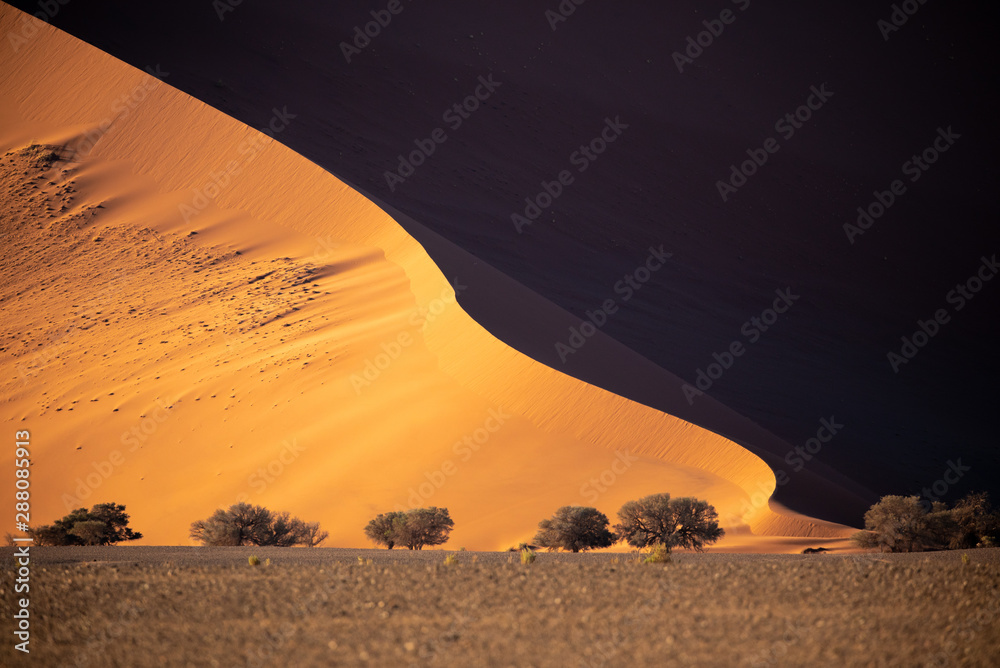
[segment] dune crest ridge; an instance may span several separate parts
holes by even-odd
[[[361,527],[376,513],[412,505],[448,506],[457,525],[448,546],[498,550],[530,537],[537,522],[562,505],[594,505],[611,517],[625,500],[660,491],[710,500],[730,534],[720,548],[792,552],[806,539],[844,539],[851,529],[790,512],[766,501],[776,487],[774,474],[759,457],[720,435],[564,375],[504,345],[469,317],[456,302],[462,277],[445,277],[419,244],[381,209],[332,175],[271,138],[170,87],[167,72],[163,82],[43,23],[36,34],[11,55],[0,77],[0,146],[3,150],[4,236],[15,241],[4,267],[4,349],[0,353],[4,424],[33,430],[34,517],[47,523],[74,507],[113,499],[125,504],[150,544],[188,544],[188,524],[240,499],[323,523],[333,545],[366,545]],[[0,4],[0,34],[7,34],[24,20],[22,13]],[[294,122],[295,111],[275,102],[271,131]],[[48,159],[30,144],[60,148]]]

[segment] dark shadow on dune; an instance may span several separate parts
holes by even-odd
[[[1000,285],[987,283],[960,309],[946,297],[1000,250],[996,198],[996,51],[979,3],[927,3],[884,39],[878,22],[891,14],[890,4],[775,6],[741,3],[586,3],[552,31],[543,4],[522,0],[484,8],[475,3],[405,4],[405,10],[347,62],[340,42],[371,17],[368,3],[243,3],[221,17],[204,1],[69,3],[51,22],[136,66],[160,65],[171,84],[255,127],[264,127],[276,107],[296,115],[278,139],[377,200],[424,246],[442,269],[470,286],[460,300],[470,315],[508,344],[560,370],[726,435],[754,450],[788,478],[776,497],[796,510],[855,525],[877,493],[920,493],[934,484],[957,456],[972,469],[944,498],[982,488],[1000,495],[994,417],[1000,361],[995,346]],[[539,206],[563,170],[577,170],[572,155],[616,118],[628,126],[547,206]],[[608,298],[618,298],[621,307],[579,351],[562,360],[555,345]],[[952,318],[895,373],[887,357],[942,307]],[[641,266],[650,248],[662,245],[672,258],[624,303],[615,283]],[[679,72],[676,56],[726,6],[736,18]],[[688,402],[681,381],[693,382],[738,341],[746,347],[701,395]],[[399,157],[423,146],[439,127],[448,137],[404,180],[386,179],[386,171],[401,172]],[[903,166],[950,129],[959,136],[913,182]],[[445,114],[492,74],[500,85],[456,126]],[[887,203],[894,179],[906,186],[860,236],[843,228],[878,199]],[[774,303],[776,290],[796,295],[793,305],[765,329],[752,323]],[[518,229],[510,216],[530,213],[526,197],[540,208],[537,220]],[[833,438],[823,439],[823,420],[844,425]],[[743,181],[730,168],[756,159]],[[718,181],[736,183],[723,200]],[[780,122],[788,112],[809,120]],[[37,2],[10,3],[37,12]]]

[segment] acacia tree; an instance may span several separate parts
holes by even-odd
[[[411,550],[420,550],[425,546],[439,545],[446,542],[454,525],[447,508],[430,507],[414,509],[407,511],[398,511],[377,515],[365,528],[365,535],[376,544],[384,545],[389,549],[401,544]]]
[[[716,542],[725,534],[724,530],[718,526],[718,516],[714,507],[704,501],[689,497],[671,499],[668,493],[650,495],[638,500],[626,502],[618,511],[619,523],[614,526],[619,540],[624,540],[633,547],[642,548],[660,545],[669,550],[674,547],[689,548],[704,552],[706,545]]]
[[[408,511],[398,533],[398,542],[411,550],[420,550],[425,546],[431,546],[443,544],[449,539],[449,535],[454,525],[447,508],[430,507],[415,509]]]
[[[106,528],[99,544],[103,545],[139,539],[142,535],[128,527],[130,518],[124,505],[112,503],[98,504],[94,505],[89,513],[93,521],[105,522]]]
[[[992,510],[986,493],[973,493],[960,500],[950,509],[942,502],[927,503],[916,496],[885,496],[865,513],[865,529],[851,537],[860,547],[878,549],[884,552],[906,552],[952,548],[964,548],[993,545],[1000,536],[1000,514]]]
[[[329,537],[329,533],[321,529],[319,521],[310,523],[303,523],[300,533],[303,539],[301,544],[307,547],[314,547],[319,545]]]
[[[111,502],[94,505],[89,512],[86,508],[78,508],[52,524],[32,528],[29,533],[38,545],[110,545],[120,542],[141,539],[143,534],[134,531],[128,526],[130,519],[125,506]]]
[[[89,520],[75,523],[68,533],[78,538],[82,541],[84,545],[99,545],[107,529],[107,523],[100,521]]]
[[[996,547],[1000,541],[1000,512],[994,509],[986,492],[974,492],[967,495],[956,503],[951,511],[956,524],[956,530],[948,546],[954,549],[981,547]]]
[[[595,508],[575,506],[565,506],[558,509],[551,518],[540,521],[533,542],[539,546],[552,550],[563,549],[574,552],[611,546],[615,541],[614,535],[608,530],[609,519]]]
[[[385,545],[390,551],[396,545],[398,538],[398,529],[405,521],[406,512],[395,511],[378,515],[368,523],[364,530],[366,536],[375,543],[379,545]]]
[[[273,512],[261,506],[256,506],[245,503],[237,503],[226,509],[218,509],[208,519],[195,521],[191,524],[190,535],[193,539],[206,545],[217,546],[231,546],[250,545],[288,547],[297,545],[316,546],[329,535],[321,530],[318,523],[307,523],[298,518],[291,517],[287,512]]]
[[[923,506],[918,496],[910,496],[886,495],[865,513],[865,530],[855,534],[852,538],[859,546],[866,548],[876,548],[884,552],[907,552],[923,550],[930,536],[927,511]]]

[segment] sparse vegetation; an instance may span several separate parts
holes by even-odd
[[[298,545],[310,547],[318,545],[328,537],[328,533],[320,529],[319,523],[307,523],[298,518],[291,517],[287,512],[273,512],[264,507],[238,502],[227,509],[219,509],[206,520],[199,520],[192,523],[190,533],[193,539],[206,545],[223,546],[253,545],[287,547]]]
[[[112,503],[95,504],[89,512],[84,508],[79,508],[50,525],[44,525],[30,529],[28,533],[34,540],[37,545],[111,545],[121,542],[142,539],[142,534],[134,531],[128,526],[129,518],[125,506]]]
[[[450,566],[457,565],[459,562],[457,555],[453,554],[450,554],[445,557],[444,562],[444,566]]]
[[[66,147],[55,145],[45,145],[33,143],[24,150],[36,160],[37,167],[47,168],[61,159],[59,152]]]
[[[716,542],[724,535],[724,530],[718,526],[718,517],[715,508],[706,502],[688,497],[671,499],[669,494],[663,493],[647,496],[635,501],[626,502],[618,512],[619,522],[615,527],[617,538],[639,549],[660,545],[668,551],[674,547],[689,548],[703,552],[706,545]]]
[[[380,514],[370,521],[364,530],[367,537],[375,543],[386,546],[390,550],[397,545],[402,545],[411,550],[420,550],[425,546],[439,545],[446,542],[454,525],[447,508],[430,507]]]
[[[536,554],[533,550],[529,549],[523,549],[520,553],[520,560],[523,565],[529,565],[533,563],[536,559]]]
[[[261,562],[260,561],[259,557],[256,556],[256,555],[252,555],[248,557],[248,559],[249,565],[254,566],[259,566]]]
[[[973,492],[956,502],[951,511],[956,527],[955,533],[952,535],[949,547],[955,549],[979,547],[995,547],[1000,546],[1000,511],[994,509],[986,492]]]
[[[593,507],[565,506],[558,509],[551,518],[540,521],[538,532],[532,541],[538,545],[553,550],[563,549],[575,552],[606,547],[610,547],[615,541],[615,536],[607,529],[609,522],[607,517]]]
[[[1000,536],[1000,513],[994,510],[986,493],[972,493],[960,500],[950,509],[942,502],[929,503],[916,496],[887,495],[865,513],[865,530],[856,533],[852,538],[860,547],[880,550],[884,552],[904,552],[996,546]]]
[[[568,553],[540,555],[532,566],[522,566],[516,554],[483,552],[476,567],[460,555],[457,567],[442,566],[448,551],[284,550],[280,572],[265,571],[264,548],[248,547],[215,550],[130,547],[126,558],[100,555],[123,550],[74,547],[32,551],[32,592],[40,592],[46,620],[44,642],[31,645],[33,659],[39,666],[73,666],[79,661],[81,638],[102,638],[91,665],[126,666],[166,665],[241,664],[307,666],[325,663],[354,667],[407,665],[482,666],[496,665],[500,646],[504,666],[730,666],[753,665],[786,666],[993,666],[1000,651],[999,550],[969,550],[970,564],[962,565],[961,552],[862,556],[834,554],[812,559],[794,555],[672,553],[670,564],[636,565],[634,554]],[[0,615],[14,615],[16,597],[0,597]],[[268,636],[291,619],[295,637]],[[418,655],[426,641],[434,641],[434,657]],[[261,556],[261,566],[247,566],[251,553]],[[0,656],[14,656],[10,643]]]
[[[655,544],[643,560],[642,563],[647,564],[652,564],[669,563],[671,560],[670,551],[664,544]]]

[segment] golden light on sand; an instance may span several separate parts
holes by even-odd
[[[660,491],[706,499],[717,508],[728,533],[720,549],[798,552],[804,540],[844,538],[851,530],[784,511],[766,503],[776,479],[762,460],[726,438],[562,374],[507,347],[469,317],[454,299],[456,278],[443,275],[420,245],[375,204],[282,144],[139,71],[47,25],[7,59],[0,80],[0,146],[3,150],[4,311],[0,418],[11,429],[32,429],[35,519],[48,523],[73,507],[111,500],[126,504],[146,544],[188,544],[189,523],[242,498],[319,522],[331,533],[327,545],[364,546],[363,526],[374,514],[410,504],[447,506],[456,524],[449,546],[499,550],[530,538],[538,521],[562,505],[592,505],[611,516],[624,501]],[[10,31],[19,14],[0,5],[0,35]],[[48,165],[30,145],[67,147]],[[294,120],[277,108],[273,128]]]

